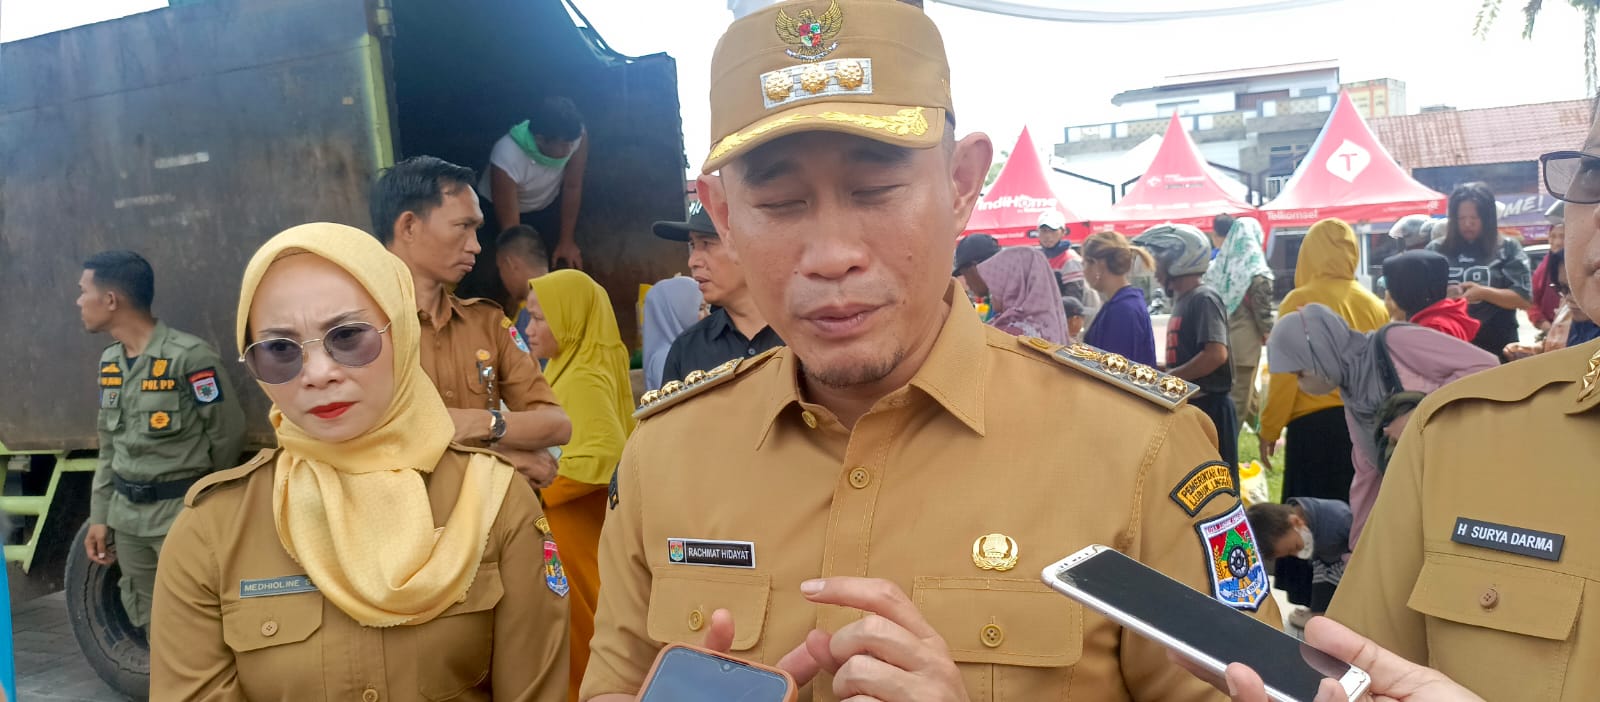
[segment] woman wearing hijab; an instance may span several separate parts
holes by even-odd
[[[1069,344],[1066,318],[1056,278],[1043,254],[1032,247],[1010,247],[1001,250],[975,266],[976,275],[967,277],[974,293],[989,299],[993,314],[990,325],[1014,335],[1037,337],[1058,344]]]
[[[347,226],[321,223],[294,227],[269,240],[246,268],[238,311],[237,340],[247,369],[273,402],[270,418],[280,444],[244,466],[208,476],[193,488],[164,545],[156,586],[151,633],[151,699],[562,700],[568,694],[566,585],[559,556],[533,493],[510,465],[491,452],[451,445],[451,417],[419,364],[419,327],[409,269],[370,236]]]
[[[1278,438],[1286,432],[1282,499],[1297,497],[1349,500],[1354,471],[1351,440],[1338,392],[1311,394],[1298,387],[1294,374],[1278,372],[1277,363],[1269,354],[1270,381],[1266,401],[1261,411],[1259,436],[1264,456],[1273,454]],[[1339,219],[1325,219],[1313,225],[1302,242],[1295,273],[1295,287],[1279,305],[1280,318],[1309,304],[1323,304],[1336,312],[1353,329],[1360,332],[1374,331],[1387,323],[1389,315],[1382,302],[1354,279],[1360,254],[1354,229]],[[1312,594],[1312,571],[1304,562],[1286,559],[1278,561],[1276,583],[1295,605],[1310,605]],[[1273,336],[1284,332],[1275,329]]]
[[[1087,283],[1107,301],[1097,312],[1085,333],[1084,342],[1091,346],[1125,356],[1131,361],[1152,367],[1156,365],[1153,331],[1149,308],[1142,289],[1128,281],[1135,261],[1142,262],[1146,270],[1155,270],[1155,261],[1147,250],[1133,246],[1127,237],[1115,232],[1101,232],[1090,236],[1084,243],[1084,270]]]
[[[1528,257],[1517,240],[1499,235],[1496,200],[1483,183],[1470,183],[1457,187],[1448,200],[1450,213],[1445,239],[1429,245],[1428,249],[1442,254],[1449,260],[1452,270],[1459,270],[1459,296],[1470,302],[1469,313],[1482,324],[1472,343],[1506,360],[1503,349],[1519,339],[1516,311],[1531,306],[1532,274]]]
[[[1255,378],[1262,347],[1272,329],[1274,316],[1272,305],[1274,276],[1266,260],[1262,247],[1264,235],[1260,223],[1252,217],[1240,217],[1235,220],[1218,254],[1202,280],[1220,293],[1229,315],[1229,355],[1234,364],[1234,380],[1231,395],[1239,419],[1247,421],[1252,417],[1256,397]]]
[[[1467,300],[1460,298],[1449,298],[1447,294],[1449,283],[1449,262],[1445,257],[1433,251],[1413,250],[1386,259],[1383,263],[1383,276],[1386,288],[1385,303],[1394,321],[1409,321],[1470,343],[1480,329],[1480,323],[1469,315]]]
[[[658,390],[665,381],[663,371],[670,346],[684,330],[699,321],[703,297],[694,278],[678,276],[660,281],[650,288],[645,298],[643,312],[644,317],[643,340],[644,347],[643,364],[647,390]]]
[[[1379,335],[1353,331],[1345,320],[1325,305],[1311,304],[1280,319],[1268,345],[1274,371],[1294,377],[1299,387],[1309,393],[1325,393],[1337,387],[1342,396],[1347,429],[1354,448],[1351,456],[1355,472],[1348,496],[1353,518],[1349,544],[1354,547],[1375,502],[1382,477],[1378,468],[1382,463],[1377,437],[1379,409],[1390,394],[1379,371]],[[1403,324],[1390,326],[1382,335],[1383,350],[1396,372],[1403,390],[1429,393],[1460,378],[1499,365],[1498,359],[1468,342],[1419,326]],[[1404,417],[1385,428],[1385,434],[1397,439],[1404,426]]]
[[[606,291],[586,274],[575,270],[560,270],[530,281],[528,341],[534,357],[549,360],[545,372],[558,401],[573,422],[572,440],[560,449],[558,474],[553,484],[540,493],[552,529],[562,546],[568,576],[572,584],[571,605],[571,699],[576,700],[582,674],[587,664],[599,587],[598,554],[600,533],[607,510],[608,488],[622,455],[624,443],[635,426],[628,372],[629,360]]]

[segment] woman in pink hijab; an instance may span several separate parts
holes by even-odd
[[[995,314],[989,324],[1012,335],[1037,337],[1059,344],[1071,343],[1067,333],[1067,321],[1055,276],[1043,254],[1033,247],[1007,247],[975,266],[979,281],[974,281],[975,293],[988,297]]]

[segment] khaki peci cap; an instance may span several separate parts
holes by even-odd
[[[821,130],[853,134],[908,148],[928,148],[940,144],[952,106],[948,65],[941,34],[921,9],[902,0],[798,0],[782,2],[734,21],[720,40],[712,60],[711,91],[712,149],[701,170],[708,175],[750,149],[787,134]]]

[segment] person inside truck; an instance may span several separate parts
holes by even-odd
[[[488,164],[477,186],[487,204],[484,208],[491,220],[487,229],[492,237],[518,224],[528,224],[541,233],[557,232],[549,263],[556,268],[583,268],[583,258],[575,237],[589,147],[583,117],[572,101],[566,97],[552,96],[544,99],[524,121],[515,125],[493,145]]]
[[[507,294],[507,307],[516,311],[509,317],[515,320],[515,329],[526,330],[529,319],[526,307],[530,280],[550,273],[548,254],[537,230],[527,225],[518,225],[501,232],[496,241],[496,267]]]
[[[228,367],[210,344],[195,336],[173,329],[153,316],[154,274],[148,261],[133,251],[109,251],[96,254],[85,261],[77,304],[86,331],[109,334],[115,341],[104,350],[98,362],[99,404],[98,422],[99,461],[92,485],[89,524],[84,545],[88,559],[103,566],[121,565],[121,602],[131,624],[144,629],[150,622],[152,593],[160,554],[170,526],[182,508],[183,494],[203,475],[237,465],[245,438],[245,417],[229,379]]]
[[[483,221],[471,170],[427,155],[402,161],[383,173],[373,187],[371,205],[377,238],[405,263],[415,281],[415,297],[422,326],[421,362],[450,411],[457,442],[498,451],[540,488],[555,478],[557,467],[547,448],[567,443],[572,429],[522,336],[496,303],[483,299],[461,299],[447,291],[470,270],[480,249],[475,233]]]
[[[342,225],[315,222],[285,230],[258,249],[243,274],[235,337],[246,368],[274,405],[271,414],[278,445],[241,467],[209,475],[192,489],[168,537],[157,578],[150,662],[151,700],[392,700],[453,699],[561,702],[568,695],[569,583],[539,501],[509,463],[491,451],[454,445],[453,418],[422,368],[424,323],[416,314],[412,271],[362,231]]]

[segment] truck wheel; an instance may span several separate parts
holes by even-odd
[[[87,536],[88,524],[84,524],[79,530],[66,562],[65,585],[66,604],[73,632],[88,663],[98,676],[115,691],[138,700],[147,699],[149,692],[149,645],[144,633],[130,622],[123,607],[118,585],[121,575],[118,565],[102,566],[89,560],[82,545]]]

